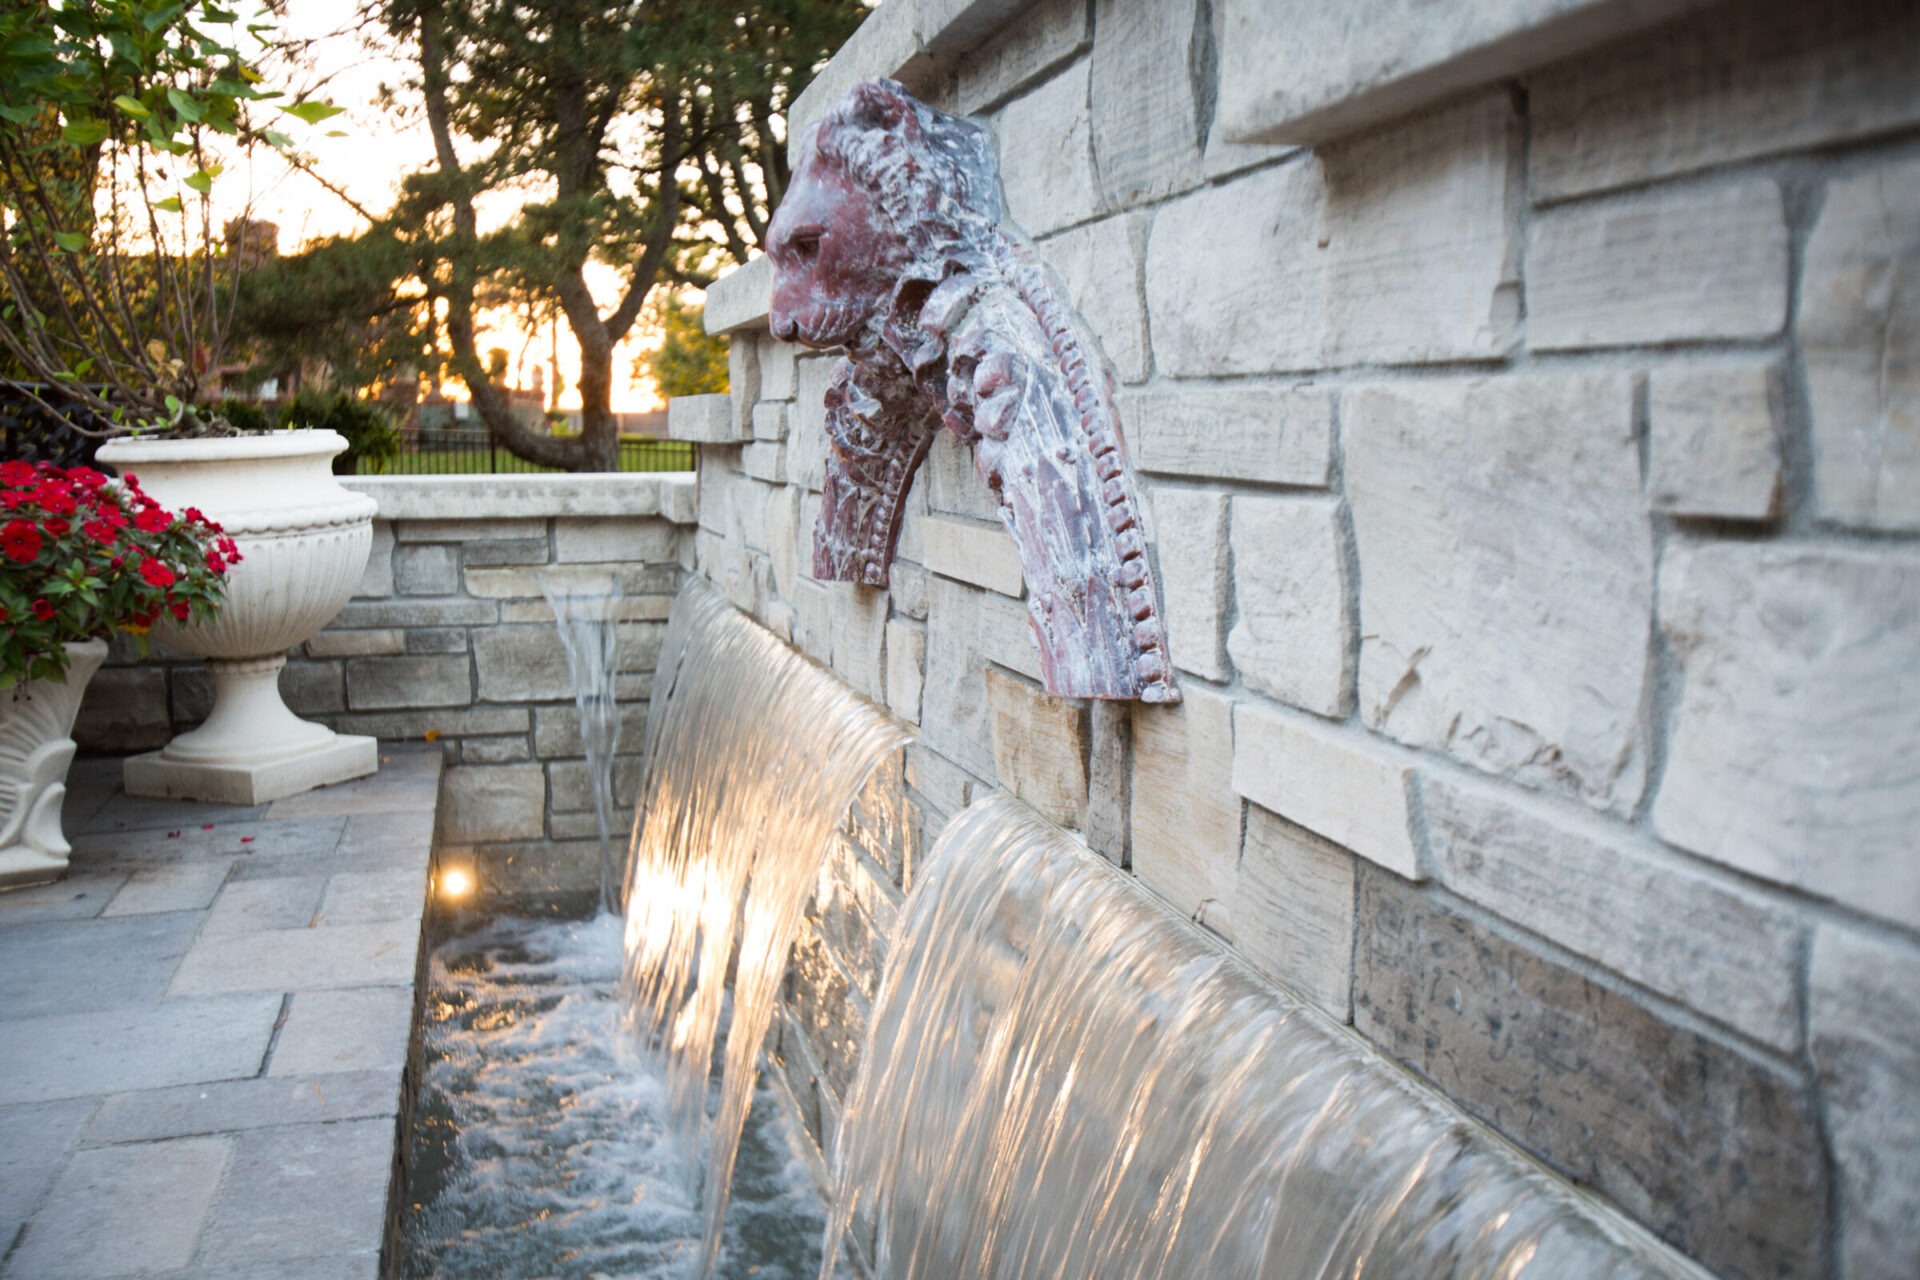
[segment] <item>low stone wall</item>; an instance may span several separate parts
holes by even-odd
[[[796,959],[779,1053],[824,1138],[851,1073],[882,932],[924,844],[982,787],[1010,789],[1134,873],[1140,883],[1534,1154],[1724,1275],[1905,1275],[1920,1246],[1920,497],[1915,272],[1920,270],[1920,9],[1876,0],[1705,5],[1500,0],[1446,25],[1370,0],[1335,18],[1277,22],[1259,0],[887,0],[796,107],[793,138],[856,78],[885,73],[994,132],[1008,206],[1105,345],[1144,502],[1185,702],[1172,709],[1061,701],[1041,692],[1014,551],[966,449],[942,434],[914,486],[889,592],[816,581],[808,574],[825,452],[822,398],[833,362],[768,338],[764,260],[709,290],[708,325],[733,332],[732,395],[674,404],[671,432],[702,443],[696,566],[743,607],[921,730],[903,765],[904,807],[849,827]]]
[[[629,807],[635,800],[651,677],[670,605],[689,557],[695,486],[693,475],[359,477],[346,483],[381,503],[368,570],[353,599],[321,633],[291,653],[280,685],[293,711],[344,732],[439,743],[445,756],[438,840],[443,854],[473,853],[486,891],[503,894],[584,888],[596,882],[597,827],[564,653],[536,575],[616,575],[625,592],[618,685],[624,716],[615,774],[617,803]],[[115,754],[149,749],[203,720],[210,706],[210,683],[198,658],[159,646],[143,661],[123,639],[90,687],[74,734],[84,750]]]

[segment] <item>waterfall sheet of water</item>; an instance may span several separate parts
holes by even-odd
[[[612,770],[620,733],[620,716],[616,693],[622,591],[618,579],[609,574],[578,578],[539,573],[539,586],[554,614],[565,653],[571,685],[577,709],[600,842],[599,892],[601,911],[618,914],[620,885],[616,874],[612,838],[614,800]]]
[[[655,678],[642,789],[628,871],[625,988],[640,1044],[661,1055],[668,1083],[668,1111],[690,1150],[706,1149],[705,1166],[687,1171],[690,1182],[704,1178],[705,1235],[699,1275],[710,1274],[720,1247],[739,1136],[749,1107],[757,1057],[771,1021],[791,946],[833,833],[869,772],[910,738],[905,727],[734,609],[704,579],[692,578],[675,601]],[[730,962],[733,995],[718,1109],[708,1122],[707,1088]]]
[[[874,1274],[885,1280],[1123,1280],[1127,1278],[1534,1277],[1543,1280],[1703,1275],[1458,1115],[1346,1032],[1255,978],[1193,928],[1146,898],[1128,879],[1014,801],[995,795],[953,818],[905,903],[835,1150],[834,1220],[827,1229],[825,1275],[850,1227],[871,1247]]]

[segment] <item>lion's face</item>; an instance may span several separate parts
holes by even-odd
[[[810,137],[800,165],[768,230],[768,251],[774,270],[769,324],[774,337],[818,348],[844,345],[855,339],[889,292],[908,251],[901,233],[888,224],[870,193],[840,167],[823,157]]]

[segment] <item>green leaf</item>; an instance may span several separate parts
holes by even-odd
[[[350,136],[347,131],[336,129],[327,131],[325,136],[330,137],[346,137]]]
[[[171,393],[165,397],[165,404],[171,419],[177,419],[182,413],[183,405],[180,399]]]
[[[189,175],[184,180],[184,184],[192,190],[204,195],[209,194],[216,172],[200,169]]]
[[[145,120],[151,118],[151,110],[137,99],[127,95],[119,95],[114,100],[114,104],[124,113],[136,119]]]
[[[165,92],[169,102],[180,117],[191,122],[199,122],[204,116],[204,106],[187,94],[177,89],[170,88]]]
[[[33,106],[0,106],[0,117],[12,122],[21,124],[30,123],[40,115],[40,108]]]
[[[344,113],[344,109],[318,100],[308,100],[291,106],[280,108],[287,114],[292,115],[309,125],[315,125],[333,117]]]
[[[147,14],[141,23],[148,32],[156,32],[171,24],[185,8],[185,4],[176,4]]]
[[[183,207],[181,200],[178,196],[172,196],[153,202],[153,208],[157,211],[176,213],[181,212]]]
[[[293,140],[287,135],[275,130],[268,129],[263,132],[263,136],[269,144],[277,149],[284,149],[293,145]]]
[[[69,144],[78,147],[86,147],[101,143],[109,134],[109,127],[102,121],[87,119],[69,121],[62,129],[62,139]]]
[[[79,232],[54,232],[53,237],[54,241],[60,248],[68,252],[79,253],[87,247],[87,238]]]

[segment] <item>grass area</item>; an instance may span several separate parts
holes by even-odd
[[[401,475],[554,473],[557,469],[530,464],[502,448],[481,446],[411,450],[365,474]],[[624,473],[677,472],[694,470],[693,447],[690,443],[628,437],[622,439],[617,470]]]

